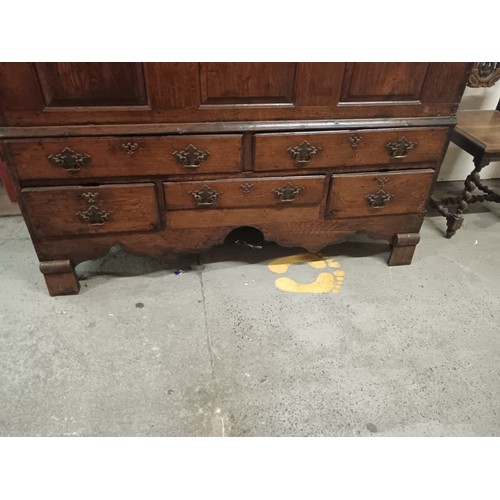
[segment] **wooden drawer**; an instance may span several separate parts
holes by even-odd
[[[154,184],[125,184],[121,185],[104,185],[93,187],[66,187],[32,188],[22,190],[22,196],[28,217],[38,237],[89,234],[144,231],[150,231],[158,228],[158,212],[156,192]]]
[[[167,211],[167,226],[173,228],[216,227],[220,226],[253,225],[257,226],[262,223],[318,220],[325,190],[325,176],[303,176],[272,178],[248,178],[225,180],[193,182],[165,183],[165,192]]]
[[[425,170],[370,174],[350,174],[333,176],[327,213],[329,217],[342,218],[379,215],[388,215],[408,213],[418,213],[423,210],[435,173],[432,169]]]
[[[269,207],[284,206],[301,206],[318,204],[321,202],[324,188],[324,176],[293,176],[295,177],[265,178],[246,178],[226,180],[164,183],[167,210],[227,208]]]
[[[13,140],[6,143],[11,159],[20,179],[81,178],[144,175],[213,173],[239,172],[241,165],[241,135],[201,135],[195,136],[141,137],[117,137],[31,140]]]
[[[393,165],[395,169],[399,163],[435,162],[439,160],[447,142],[448,128],[402,128],[383,130],[365,130],[319,133],[258,134],[255,138],[255,171],[287,170],[297,168],[323,168],[341,166],[374,165],[383,164]]]

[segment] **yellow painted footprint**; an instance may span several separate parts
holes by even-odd
[[[307,283],[299,283],[288,277],[281,277],[275,280],[275,286],[282,291],[296,293],[309,293],[318,294],[331,292],[334,293],[339,293],[345,274],[341,269],[335,271],[323,272],[319,274],[313,282]],[[320,270],[328,268],[337,269],[340,267],[340,263],[330,258],[321,256],[320,254],[306,253],[284,257],[273,260],[268,265],[269,271],[280,274],[286,273],[291,265],[306,263],[315,269]]]
[[[287,272],[290,265],[294,264],[307,263],[314,268],[319,269],[324,269],[327,265],[321,256],[311,253],[303,253],[301,254],[294,255],[278,258],[272,261],[268,265],[269,270],[275,273],[283,273]]]

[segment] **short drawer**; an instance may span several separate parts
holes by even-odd
[[[300,168],[326,168],[330,167],[386,164],[395,168],[401,163],[435,162],[439,160],[447,142],[448,128],[403,128],[383,130],[363,130],[317,133],[256,134],[255,139],[255,170],[260,171],[285,170]]]
[[[31,188],[22,190],[22,196],[28,217],[38,237],[145,231],[150,231],[158,228],[158,212],[156,192],[154,184],[143,184],[103,185],[92,187],[65,187]]]
[[[202,135],[198,136],[136,137],[116,137],[30,140],[11,140],[6,143],[13,165],[21,180],[36,179],[87,178],[154,175],[238,172],[241,168],[241,135]]]
[[[418,213],[422,211],[428,196],[435,172],[428,168],[427,170],[381,173],[335,175],[332,179],[327,213],[329,218],[345,218],[363,216],[390,215],[408,213]]]
[[[301,176],[270,178],[247,178],[224,180],[185,182],[168,182],[164,184],[167,210],[206,209],[228,208],[275,207],[303,206],[320,204],[323,194],[325,176]]]

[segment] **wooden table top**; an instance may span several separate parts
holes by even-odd
[[[476,143],[481,147],[483,147],[485,152],[489,154],[500,154],[500,111],[490,110],[480,110],[478,111],[464,111],[457,113],[457,119],[458,123],[456,127],[456,131]]]

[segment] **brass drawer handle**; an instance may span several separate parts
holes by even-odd
[[[128,142],[127,143],[123,143],[121,144],[121,148],[129,155],[133,155],[137,150],[139,148],[139,144],[138,143],[134,143]]]
[[[287,149],[287,151],[295,162],[299,164],[306,164],[310,162],[316,155],[322,151],[321,147],[312,145],[305,139],[299,146],[291,147]]]
[[[75,215],[79,217],[81,221],[86,223],[90,225],[102,225],[109,220],[110,217],[113,212],[103,210],[96,205],[96,201],[100,194],[98,193],[87,192],[89,193],[84,193],[80,196],[87,201],[90,205],[85,211],[81,212],[77,212]]]
[[[197,149],[194,145],[190,144],[185,150],[175,151],[171,154],[176,158],[177,162],[188,168],[197,168],[204,161],[210,156],[210,152],[205,150],[201,150]]]
[[[91,162],[91,155],[87,153],[77,153],[70,148],[66,147],[59,153],[55,154],[51,154],[47,157],[49,162],[55,166],[63,168],[67,171],[72,173],[77,172],[83,167],[88,166]]]
[[[389,153],[393,158],[405,158],[412,149],[414,149],[417,143],[410,141],[404,136],[399,139],[399,140],[386,143],[385,147]]]
[[[388,192],[384,189],[384,185],[389,182],[389,179],[384,177],[385,178],[376,178],[375,180],[379,185],[380,189],[376,192],[365,197],[368,204],[373,208],[383,208],[388,203],[394,199],[394,195]]]
[[[216,191],[211,189],[206,184],[201,187],[201,189],[197,191],[192,191],[188,193],[193,197],[193,199],[195,206],[200,207],[210,207],[216,202],[218,198],[222,193]]]
[[[273,191],[280,202],[293,202],[297,196],[301,192],[305,189],[301,186],[295,186],[288,181],[283,187],[279,188],[275,188],[271,191]]]

